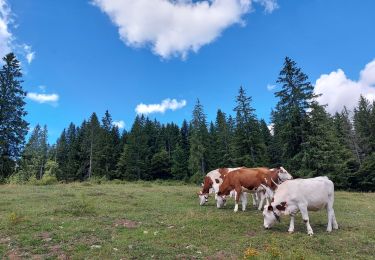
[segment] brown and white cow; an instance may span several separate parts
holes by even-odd
[[[202,190],[198,193],[199,199],[199,201],[201,206],[208,202],[208,198],[211,188],[215,194],[215,200],[219,189],[219,186],[222,184],[224,176],[228,174],[230,172],[234,170],[240,169],[242,167],[238,167],[236,168],[219,168],[211,171],[204,177]]]
[[[238,210],[238,203],[241,197],[242,203],[242,210],[244,211],[246,207],[246,204],[244,204],[244,196],[246,196],[246,192],[253,193],[261,191],[263,195],[259,204],[258,210],[262,210],[262,205],[265,197],[271,198],[273,194],[272,190],[276,189],[277,185],[285,181],[285,180],[292,179],[292,177],[285,169],[281,167],[276,169],[270,169],[263,167],[261,168],[243,168],[229,172],[225,177],[221,185],[217,194],[217,207],[222,207],[225,202],[225,196],[229,194],[232,190],[236,190],[235,206],[234,211],[237,212]]]

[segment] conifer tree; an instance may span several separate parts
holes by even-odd
[[[206,116],[204,113],[202,105],[198,99],[194,108],[193,113],[193,117],[191,121],[191,126],[190,145],[189,168],[190,172],[195,176],[193,181],[197,181],[201,179],[207,169],[207,147],[208,133],[206,120]]]
[[[278,147],[274,150],[280,152],[280,163],[292,171],[298,170],[300,165],[298,162],[302,159],[302,145],[306,140],[306,131],[307,113],[312,107],[312,102],[317,96],[314,92],[314,87],[308,80],[307,75],[303,73],[301,69],[297,67],[296,63],[286,56],[284,63],[284,66],[280,72],[277,83],[281,84],[282,89],[274,94],[279,100],[272,115],[272,120],[274,131],[275,140]]]
[[[22,87],[22,74],[19,61],[18,61],[13,53],[9,53],[3,59],[3,65],[0,71],[0,182],[13,173],[16,160],[19,158],[23,147],[28,129],[28,124],[24,119],[27,113],[24,108],[25,104],[24,97],[25,99],[26,93]]]
[[[237,165],[252,167],[263,165],[266,163],[266,148],[260,130],[259,123],[255,115],[255,109],[251,105],[252,100],[251,97],[247,97],[245,91],[241,85],[239,90],[239,94],[236,98],[236,107],[233,109],[236,113],[234,140],[234,146],[236,157],[236,161]]]

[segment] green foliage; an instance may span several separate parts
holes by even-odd
[[[24,119],[27,113],[24,108],[25,104],[24,97],[25,99],[26,93],[22,87],[22,74],[20,64],[13,53],[8,53],[3,59],[3,65],[0,71],[0,183],[13,173],[16,162],[21,153],[28,127],[28,123]]]

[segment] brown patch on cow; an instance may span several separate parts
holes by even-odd
[[[212,179],[210,177],[206,176],[205,175],[204,180],[202,191],[202,194],[207,194],[209,193],[209,189],[212,187],[213,183]]]
[[[274,202],[274,198],[272,198],[271,203]]]
[[[218,171],[220,173],[220,177],[223,178],[226,176],[229,171],[229,169],[227,168],[219,168]]]
[[[269,205],[268,208],[269,211],[273,211],[273,206]]]
[[[286,202],[281,202],[280,204],[276,206],[277,209],[281,211],[285,211],[286,207],[287,202],[286,204]]]
[[[139,227],[140,223],[138,222],[125,219],[119,219],[115,221],[113,225],[116,227],[124,227],[130,229]]]
[[[221,182],[217,179],[215,179],[215,182],[218,184]]]

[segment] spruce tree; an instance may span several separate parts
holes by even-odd
[[[277,148],[273,150],[279,152],[280,162],[282,164],[292,172],[299,169],[302,156],[302,145],[306,140],[306,133],[307,113],[312,107],[313,100],[318,96],[314,92],[314,87],[308,80],[308,78],[297,65],[294,61],[287,57],[285,57],[284,66],[280,72],[277,83],[281,84],[282,89],[274,94],[279,100],[272,114],[272,121],[274,129],[274,135]]]
[[[267,161],[266,158],[266,148],[260,130],[260,126],[255,114],[255,109],[251,106],[252,98],[247,96],[242,86],[241,86],[239,90],[239,94],[236,98],[236,106],[233,110],[236,112],[234,140],[234,145],[236,160],[237,165],[252,167],[265,165]]]
[[[191,181],[197,182],[201,180],[207,169],[207,149],[208,133],[206,120],[206,116],[204,113],[202,105],[198,99],[195,105],[193,112],[193,117],[191,121],[190,149],[189,164],[189,169],[193,176],[193,180]]]
[[[18,61],[13,53],[10,53],[3,58],[3,65],[0,71],[0,182],[5,181],[3,180],[13,173],[16,160],[19,158],[25,141],[25,137],[27,133],[28,123],[23,119],[26,115],[24,97],[25,99],[26,93],[22,87],[22,74],[19,61]]]

